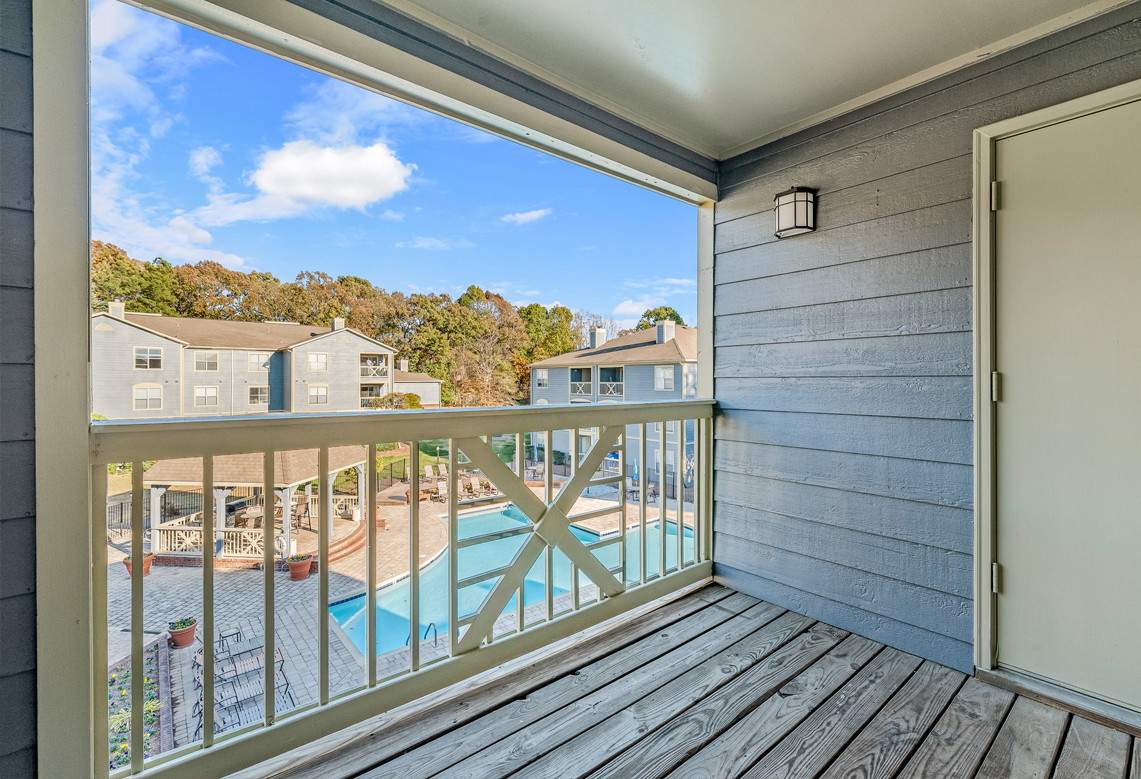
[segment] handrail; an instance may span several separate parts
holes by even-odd
[[[499,433],[525,433],[539,430],[657,422],[670,420],[711,418],[715,402],[711,398],[677,401],[635,402],[616,405],[551,404],[538,406],[401,410],[382,413],[353,411],[315,414],[297,413],[185,419],[94,421],[90,427],[91,463],[106,464],[141,460],[245,453],[264,450],[285,451],[299,447],[362,445],[377,441],[398,441],[461,437]]]
[[[130,600],[131,667],[137,672],[144,664],[143,592],[173,585],[167,576],[142,582],[145,463],[171,459],[200,460],[204,512],[155,525],[154,548],[162,553],[155,564],[184,562],[164,556],[202,556],[202,610],[195,615],[210,632],[239,617],[269,653],[283,649],[283,674],[316,674],[317,701],[309,708],[265,695],[256,722],[242,728],[226,724],[217,739],[181,744],[165,756],[144,755],[143,696],[132,691],[130,749],[134,771],[178,757],[188,777],[244,767],[279,750],[282,743],[313,739],[446,686],[711,577],[711,468],[713,400],[662,402],[431,410],[98,423],[91,427],[92,473],[103,473],[108,462],[131,463],[130,595],[118,586],[119,598]],[[226,528],[210,497],[217,486],[225,486],[227,455],[253,454],[266,506],[272,504],[282,451],[316,450],[317,504],[312,528],[317,542],[316,600],[318,663],[295,662],[290,619],[275,621],[278,607],[294,608],[296,595],[274,563],[286,550],[292,524],[264,521],[261,528]],[[378,443],[398,443],[408,452],[407,567],[396,592],[379,585]],[[360,605],[369,629],[353,638],[330,601],[331,576],[366,576],[330,564],[335,515],[334,503],[362,511],[352,542],[364,537],[364,571],[370,571]],[[430,439],[445,439],[449,464],[439,517],[419,497],[420,448]],[[510,505],[510,522],[467,521],[486,512],[459,513],[461,468],[495,487],[500,511]],[[329,671],[338,636],[356,645],[368,685],[344,697],[330,689]],[[387,598],[407,599],[408,648],[390,643],[371,616]],[[228,558],[262,561],[261,588],[250,579],[215,576],[215,564]],[[184,602],[147,596],[147,620],[187,617]],[[420,541],[421,524],[446,520],[447,536],[426,563]],[[674,471],[675,498],[667,498],[664,446],[675,446],[674,462],[693,461],[692,475]],[[655,456],[660,464],[656,527],[648,524],[647,473]],[[331,495],[338,472],[364,460],[354,495]],[[542,447],[543,484],[527,478],[528,449]],[[221,706],[212,695],[202,697],[199,710],[211,733]],[[509,541],[512,555],[481,560],[474,547]],[[447,579],[421,576],[421,568],[446,557]],[[105,488],[96,478],[92,491],[94,518],[102,523],[97,501],[106,501]],[[568,468],[558,489],[552,477],[557,448]],[[627,504],[627,483],[638,470],[642,494]],[[107,566],[96,566],[94,586],[106,592]],[[599,536],[584,538],[572,522],[590,523]],[[361,447],[360,455],[332,457],[339,447]],[[108,673],[98,667],[95,692],[108,683]],[[512,438],[514,457],[506,458],[501,445]],[[477,599],[464,589],[478,585],[487,591]],[[378,655],[386,664],[383,679],[375,672]],[[647,450],[650,430],[658,433],[653,452]],[[107,739],[106,717],[94,737]],[[420,652],[431,633],[436,650]],[[421,617],[429,625],[418,642],[417,635]],[[275,684],[268,665],[263,690]],[[260,617],[249,616],[250,602],[263,612]],[[667,548],[667,522],[674,530]]]

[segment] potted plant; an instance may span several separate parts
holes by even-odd
[[[190,646],[194,640],[197,622],[196,617],[191,616],[167,623],[170,636],[170,642],[173,648],[180,648]]]
[[[298,581],[306,579],[310,574],[312,563],[312,559],[311,554],[307,553],[293,554],[287,558],[287,562],[289,569],[291,580]]]
[[[152,564],[155,558],[155,554],[147,552],[143,556],[143,576],[145,577],[149,575]],[[129,555],[122,560],[130,576],[133,572],[133,559],[131,555]]]

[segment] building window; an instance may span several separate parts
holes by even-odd
[[[654,388],[658,391],[674,391],[674,366],[670,365],[658,365],[654,367]]]
[[[326,372],[328,369],[328,354],[319,352],[308,353],[307,360],[308,368],[309,372]]]
[[[381,408],[381,400],[386,393],[384,385],[374,384],[362,384],[360,387],[360,404],[361,408]]]
[[[269,370],[270,364],[271,354],[267,352],[247,352],[247,370],[250,372],[259,372]]]
[[[535,369],[535,382],[537,388],[547,388],[549,385],[549,380],[548,369],[543,368],[541,369]]]
[[[162,410],[162,388],[158,385],[137,385],[132,388],[133,404],[133,409],[137,411],[152,410]]]
[[[385,378],[388,374],[386,356],[381,354],[361,354],[359,360],[361,378]]]
[[[268,405],[269,401],[269,386],[249,386],[249,405]]]
[[[697,367],[695,364],[687,364],[683,366],[683,398],[696,398],[698,378]]]
[[[194,386],[194,407],[216,407],[218,404],[218,386],[208,385],[210,386]]]
[[[216,372],[219,368],[219,357],[218,352],[208,351],[199,351],[194,353],[194,370],[197,372]]]
[[[134,365],[135,369],[146,370],[162,370],[162,365],[163,351],[161,347],[134,347]]]
[[[311,405],[324,405],[328,403],[328,387],[324,385],[310,385],[308,388],[308,403]]]

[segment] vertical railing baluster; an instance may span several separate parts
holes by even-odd
[[[684,513],[685,437],[685,420],[678,420],[676,423],[678,432],[675,473],[676,516],[677,520],[677,559],[675,569],[680,572],[684,566]]]
[[[667,535],[666,531],[667,511],[667,461],[668,443],[667,439],[668,429],[667,422],[663,420],[659,424],[659,452],[660,456],[659,471],[659,559],[658,577],[663,577],[666,572],[666,547]]]
[[[329,563],[328,559],[330,536],[332,532],[332,487],[329,469],[329,451],[327,446],[321,446],[319,450],[319,458],[318,477],[319,481],[318,544],[318,562],[319,566],[318,587],[318,624],[319,702],[321,706],[327,704],[329,695],[328,638]]]
[[[626,505],[627,501],[626,488],[627,439],[627,427],[623,425],[623,430],[619,444],[619,470],[620,480],[618,485],[619,495],[620,541],[619,564],[621,572],[620,577],[621,582],[625,586],[627,582],[627,559],[626,546],[627,526]]]
[[[454,439],[448,439],[448,478],[447,482],[448,518],[449,594],[449,654],[454,654],[459,640],[459,612],[458,567],[458,482],[457,468],[458,460]]]
[[[419,498],[419,441],[411,441],[409,465],[412,472],[410,476],[410,487],[415,498],[410,498],[408,539],[409,549],[409,666],[413,672],[419,669],[420,660],[419,655],[420,645],[418,633],[419,617]]]
[[[553,462],[552,448],[553,444],[553,431],[548,429],[544,434],[544,501],[548,506],[553,500],[553,476],[552,472]],[[554,550],[549,544],[545,550],[546,574],[546,618],[548,622],[554,619]]]
[[[132,473],[131,598],[131,709],[130,760],[132,772],[137,772],[142,769],[145,753],[144,725],[145,679],[143,648],[143,568],[144,562],[143,465],[140,460],[131,463]]]
[[[640,583],[644,584],[646,580],[647,550],[647,529],[646,525],[647,507],[646,491],[647,487],[647,425],[643,421],[640,425],[639,454],[639,534],[640,538],[639,549],[640,558],[639,563]]]
[[[367,501],[367,510],[365,514],[367,524],[366,543],[366,608],[367,684],[370,688],[376,685],[377,673],[376,599],[377,523],[377,472],[376,443],[370,443],[367,448],[367,464],[365,470],[366,487],[363,491],[358,484],[358,497],[363,492]],[[416,499],[418,493],[410,491],[410,502]]]
[[[525,460],[523,447],[524,443],[524,433],[516,433],[515,444],[515,466],[516,474],[526,487]],[[524,584],[520,584],[517,590],[516,601],[516,629],[520,634],[525,628],[524,597],[525,591]]]
[[[214,459],[212,455],[205,455],[203,459],[202,503],[203,605],[202,644],[203,649],[202,724],[203,744],[204,748],[212,746],[214,738],[215,702],[214,644],[215,624],[214,604],[215,522],[215,509],[213,497],[214,483],[213,469]]]
[[[570,451],[570,458],[571,464],[568,479],[573,479],[578,469],[578,450],[579,428],[576,427],[571,430]],[[579,574],[577,565],[572,562],[571,567],[572,583],[571,581],[572,604],[572,609],[577,611],[580,607],[580,593]]]
[[[93,567],[92,594],[94,608],[93,613],[103,618],[93,620],[93,668],[94,686],[91,690],[94,720],[94,775],[101,778],[107,776],[109,769],[108,715],[107,610],[107,493],[108,474],[107,465],[97,463],[91,467],[91,545]]]
[[[275,717],[275,600],[274,589],[275,559],[274,538],[275,516],[275,501],[274,452],[266,450],[263,454],[263,487],[264,501],[262,522],[263,526],[263,570],[264,646],[263,650],[264,718],[266,726],[273,724]],[[283,518],[287,512],[283,509]]]
[[[704,449],[704,463],[703,470],[707,484],[703,506],[703,525],[704,549],[703,560],[713,560],[713,531],[712,527],[714,494],[713,473],[714,419],[711,417],[706,419]]]

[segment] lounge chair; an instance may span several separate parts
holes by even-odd
[[[478,480],[474,477],[466,477],[461,482],[464,489],[464,494],[469,497],[481,497],[482,491]]]
[[[435,498],[443,502],[447,502],[448,492],[447,483],[444,481],[436,481]]]
[[[436,476],[434,469],[434,467],[430,464],[424,466],[424,473],[426,478],[431,479],[435,478]]]

